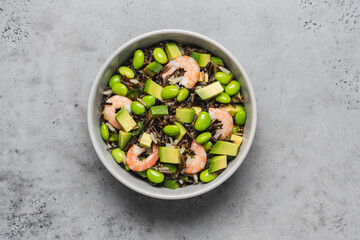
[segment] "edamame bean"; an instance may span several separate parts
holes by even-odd
[[[127,78],[131,79],[135,77],[135,74],[131,68],[125,66],[121,66],[119,69],[119,73],[123,76],[125,75]]]
[[[115,83],[112,88],[113,93],[123,96],[126,96],[128,92],[128,90],[126,86],[127,85],[125,85],[122,83]]]
[[[210,152],[209,151],[212,146],[213,145],[211,141],[206,142],[208,143],[203,144],[203,146],[206,152]]]
[[[147,176],[150,181],[154,183],[160,183],[164,181],[164,174],[157,171],[153,169],[148,169],[147,172]]]
[[[164,87],[161,92],[161,95],[164,100],[166,100],[174,98],[179,94],[179,90],[176,86],[170,85],[165,87]]]
[[[114,149],[112,151],[112,155],[116,162],[119,163],[123,162],[123,160],[125,156],[125,155],[124,151],[119,148]]]
[[[126,171],[130,171],[131,170],[129,166],[126,164],[124,167]]]
[[[231,133],[235,133],[239,132],[237,126],[233,126]]]
[[[205,183],[210,182],[216,178],[218,176],[214,174],[208,172],[208,169],[207,169],[203,171],[202,171],[200,175],[200,180]]]
[[[208,142],[211,138],[212,136],[210,132],[205,132],[201,134],[196,138],[196,142],[200,144],[204,144]]]
[[[115,75],[112,77],[111,78],[109,82],[109,87],[112,88],[115,83],[121,83],[121,80],[119,75]]]
[[[102,124],[101,126],[100,133],[101,131],[101,135],[103,139],[103,140],[107,141],[109,138],[109,130],[107,125],[106,124]]]
[[[133,62],[133,64],[132,62],[134,68],[137,69],[141,68],[143,66],[144,62],[144,54],[142,50],[136,50],[134,53]]]
[[[168,125],[164,127],[163,130],[164,133],[169,136],[177,136],[180,132],[180,128],[178,126],[174,125]]]
[[[232,81],[225,87],[225,91],[228,95],[232,96],[238,93],[240,89],[240,83],[237,81]]]
[[[177,95],[177,100],[178,102],[182,102],[185,101],[189,94],[189,90],[186,88],[182,88],[179,92],[178,97]]]
[[[168,60],[166,55],[163,49],[161,48],[155,48],[153,52],[153,53],[155,60],[161,64],[165,64]]]
[[[211,117],[210,116],[207,112],[203,111],[201,112],[200,112],[198,116],[194,126],[195,130],[199,131],[203,131],[207,129],[210,125],[211,121]]]
[[[215,75],[216,80],[217,80],[222,84],[227,84],[231,78],[232,76],[232,74],[227,74],[223,72],[217,72]]]
[[[143,97],[142,100],[142,101],[146,103],[146,109],[148,109],[153,106],[155,105],[156,100],[154,96],[151,95],[147,95]]]
[[[215,100],[221,103],[230,103],[231,99],[229,95],[227,93],[223,92],[221,93],[217,96],[216,96]]]
[[[145,111],[145,106],[139,102],[137,101],[133,101],[131,104],[131,111],[136,115],[142,115]]]
[[[246,112],[243,106],[240,105],[241,109],[240,111],[236,113],[235,118],[235,122],[239,125],[244,125],[246,120]]]

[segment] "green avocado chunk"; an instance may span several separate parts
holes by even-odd
[[[144,68],[144,72],[151,76],[152,77],[162,69],[162,65],[156,61],[153,61]]]
[[[179,127],[180,131],[180,132],[176,137],[176,139],[180,141],[186,133],[187,131],[183,126],[181,123],[177,122],[174,123],[174,124]]]
[[[222,59],[219,57],[211,57],[212,62],[213,60],[214,65],[223,66],[224,66]]]
[[[231,116],[235,116],[236,113],[242,111],[243,109],[244,108],[240,105],[235,105],[235,107],[233,107],[230,103],[229,105],[222,107],[222,109],[227,111],[229,112]]]
[[[195,116],[195,110],[192,108],[181,108],[183,109],[177,108],[176,111],[176,117],[180,122],[187,123],[192,123],[193,120]]]
[[[212,173],[225,168],[227,167],[227,159],[226,155],[222,155],[218,156],[214,156],[211,160],[209,167],[209,172]]]
[[[171,189],[174,189],[172,190],[179,188],[180,186],[177,182],[176,180],[166,179],[164,181],[164,187]]]
[[[210,152],[210,154],[225,155],[232,156],[236,156],[238,152],[239,145],[238,144],[222,141],[217,141],[213,147]]]
[[[217,81],[205,87],[195,90],[195,92],[199,95],[201,99],[206,100],[210,99],[218,95],[222,92],[225,91],[220,83],[220,82]]]
[[[117,113],[117,114],[115,118],[119,123],[123,129],[127,132],[128,132],[137,125],[136,123],[124,107]]]
[[[154,106],[149,109],[149,113],[150,117],[152,117],[163,116],[168,115],[168,106],[166,105],[157,105],[159,106]]]
[[[161,95],[161,94],[163,87],[158,84],[150,79],[147,79],[146,84],[145,82],[144,92],[153,96],[158,99],[162,101],[163,99]]]
[[[170,163],[177,164],[181,163],[180,154],[180,148],[163,147],[159,147],[159,154],[160,162]]]
[[[169,59],[170,60],[171,60],[177,57],[182,56],[182,54],[178,47],[175,43],[166,43],[164,47],[166,53]]]
[[[122,130],[120,130],[119,133],[119,138],[118,145],[120,149],[123,149],[130,140],[132,136],[132,133],[129,132],[129,133]]]
[[[210,59],[211,55],[209,54],[200,54],[198,62],[199,67],[205,67],[208,63],[208,62],[212,61]]]

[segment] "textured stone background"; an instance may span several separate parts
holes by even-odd
[[[182,239],[360,239],[360,91],[360,2],[356,0],[294,0],[260,1],[238,0],[212,1],[147,1],[68,1],[0,0],[0,116],[1,157],[0,178],[0,239]],[[161,28],[178,28],[196,31],[213,38],[233,52],[247,70],[254,86],[259,108],[258,130],[252,149],[243,165],[226,183],[211,192],[200,197],[181,201],[162,201],[142,196],[130,190],[112,177],[102,165],[92,147],[87,130],[86,113],[88,94],[93,80],[98,70],[107,57],[124,42],[143,33]]]

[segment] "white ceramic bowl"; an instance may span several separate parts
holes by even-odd
[[[118,49],[108,58],[99,71],[91,88],[88,106],[88,127],[92,143],[101,161],[114,177],[130,188],[142,194],[152,197],[162,199],[183,199],[193,197],[207,192],[217,187],[231,176],[238,168],[245,158],[251,146],[255,133],[257,118],[257,110],[255,96],[249,79],[243,67],[231,53],[221,45],[208,37],[190,31],[169,29],[151,32],[144,34],[133,39],[124,44]],[[245,126],[243,140],[240,150],[237,156],[234,160],[229,161],[227,169],[211,182],[206,184],[200,183],[195,186],[190,186],[173,190],[161,187],[153,187],[148,183],[137,178],[118,165],[114,160],[111,154],[106,149],[106,145],[102,139],[100,133],[100,124],[99,120],[102,111],[100,103],[102,98],[102,93],[109,80],[121,64],[133,56],[133,53],[136,49],[148,47],[156,43],[165,40],[171,40],[187,44],[193,44],[207,50],[214,55],[222,58],[226,67],[234,73],[235,79],[240,79],[242,95],[244,95],[245,107],[247,114],[247,120]]]

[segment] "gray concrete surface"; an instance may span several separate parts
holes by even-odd
[[[0,104],[1,165],[0,170],[0,239],[270,239],[360,239],[360,97],[359,93],[360,81],[360,2],[348,0],[297,0],[259,1],[237,0],[213,1],[107,1],[62,1],[0,0]],[[254,144],[245,162],[233,176],[219,188],[200,197],[176,202],[156,200],[137,194],[115,180],[103,167],[92,147],[87,130],[86,113],[88,94],[95,75],[106,58],[125,41],[146,32],[164,28],[178,28],[196,31],[213,38],[233,52],[247,70],[255,89],[259,108],[258,128]]]

